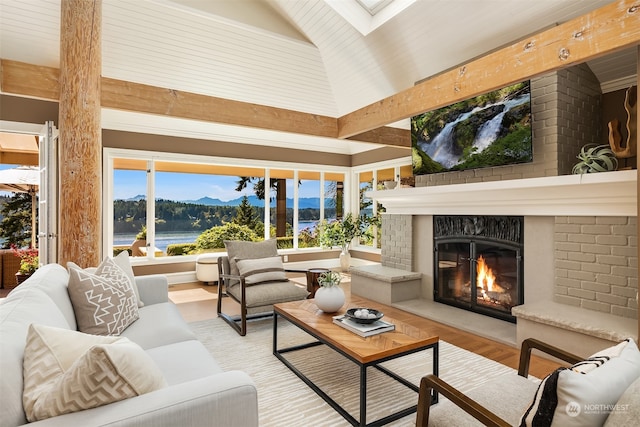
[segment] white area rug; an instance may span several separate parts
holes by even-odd
[[[260,427],[345,427],[351,425],[272,354],[272,342],[273,324],[271,319],[250,322],[247,335],[242,338],[220,318],[190,323],[199,340],[204,344],[224,370],[241,370],[247,372],[257,384],[259,405]],[[359,419],[359,396],[358,392],[359,372],[358,366],[325,346],[318,346],[298,352],[287,353],[286,357],[355,417]],[[515,374],[515,370],[440,340],[440,377],[464,392],[498,376]],[[368,377],[367,422],[371,422],[396,411],[417,403],[417,394],[373,368],[367,370]],[[417,385],[421,377],[432,372],[432,350],[426,350],[383,364],[388,368]],[[311,341],[315,339],[282,319],[278,321],[278,344],[280,348]],[[387,425],[396,426],[415,426],[415,413]]]

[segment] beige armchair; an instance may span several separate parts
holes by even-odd
[[[416,427],[439,426],[473,426],[480,425],[504,427],[516,425],[635,425],[640,399],[638,392],[640,388],[640,353],[636,344],[631,339],[597,353],[585,359],[534,339],[527,339],[522,343],[518,374],[498,377],[464,394],[435,375],[427,375],[421,379],[416,423]],[[527,379],[532,348],[536,349],[567,362],[572,367],[558,369],[545,378],[539,387],[537,382]],[[437,405],[431,406],[431,393],[435,390],[444,398]],[[600,412],[592,411],[597,407]],[[523,416],[526,421],[521,424]]]
[[[227,256],[220,256],[217,261],[219,274],[218,289],[217,314],[238,332],[243,337],[247,332],[247,320],[266,317],[273,315],[273,304],[306,299],[309,294],[305,288],[289,280],[278,253],[275,240],[267,240],[262,242],[226,241]],[[223,301],[224,297],[229,297],[239,304],[239,314],[232,315],[223,311]]]

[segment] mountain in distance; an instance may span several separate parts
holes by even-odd
[[[210,206],[239,206],[241,203],[243,198],[242,196],[232,200],[224,201],[217,198],[213,198],[207,196],[194,200],[181,200],[177,202]],[[318,209],[320,208],[320,198],[316,197],[311,198],[299,198],[299,209],[303,209],[307,208]],[[252,196],[248,196],[248,201],[251,206],[263,206],[263,201],[253,194]],[[125,200],[128,201],[137,201],[146,199],[145,195],[138,195]],[[293,199],[289,198],[287,200],[287,207],[293,208]],[[328,198],[325,201],[325,207],[331,206],[332,199]]]
[[[211,206],[239,206],[242,202],[243,197],[242,196],[235,199],[224,201],[216,198],[204,197],[194,200],[183,200],[182,203],[190,203]],[[298,203],[299,209],[311,208],[316,209],[320,209],[320,198],[316,197],[311,198],[299,198]],[[248,197],[248,201],[251,206],[262,206],[264,202],[254,195]],[[293,198],[287,198],[286,207],[293,208]],[[333,200],[329,198],[325,200],[325,206],[332,206],[329,204]]]

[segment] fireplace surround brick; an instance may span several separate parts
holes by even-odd
[[[555,277],[554,300],[561,303],[631,318],[637,318],[638,314],[636,297],[638,289],[637,272],[637,217],[597,217],[555,217],[554,249],[555,253]]]
[[[413,232],[411,215],[390,215],[382,214],[382,240],[381,263],[384,266],[408,271],[412,271],[412,261],[413,253],[411,244]]]

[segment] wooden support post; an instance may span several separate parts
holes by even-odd
[[[70,260],[83,267],[96,266],[101,258],[101,218],[102,212],[101,147],[101,38],[102,0],[62,0],[61,4],[59,137],[60,209],[59,263],[64,265]]]

